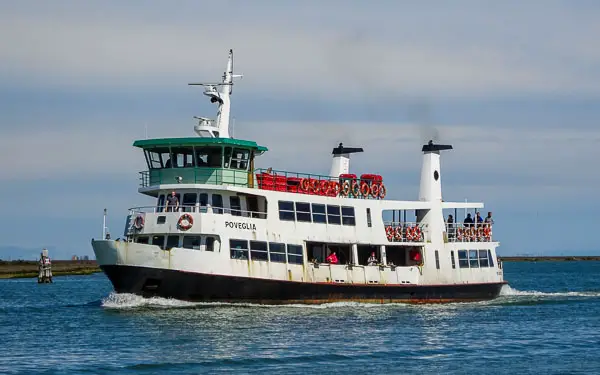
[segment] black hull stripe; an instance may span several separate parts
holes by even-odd
[[[382,285],[378,284],[368,285],[296,282],[194,273],[145,267],[112,265],[100,266],[112,283],[117,293],[131,293],[148,297],[154,296],[191,301],[260,303],[265,304],[313,304],[350,301],[373,303],[440,303],[490,300],[496,298],[505,282],[491,283],[444,285]]]

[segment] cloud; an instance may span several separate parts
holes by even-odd
[[[599,13],[597,8],[575,10],[557,3],[543,4],[544,12],[540,14],[538,6],[514,5],[488,7],[475,3],[468,11],[459,5],[431,8],[417,5],[407,7],[391,2],[380,8],[360,5],[306,3],[302,6],[274,6],[270,3],[257,3],[251,7],[233,1],[227,18],[219,16],[223,5],[187,2],[178,7],[159,4],[140,11],[139,7],[108,3],[101,8],[65,2],[63,7],[54,6],[35,11],[27,6],[13,6],[1,15],[0,57],[4,67],[0,72],[0,79],[31,85],[36,84],[72,87],[103,87],[118,86],[161,87],[199,79],[214,80],[222,75],[228,47],[236,48],[236,66],[247,75],[243,90],[265,90],[273,96],[285,92],[327,98],[335,95],[384,97],[401,93],[453,96],[470,95],[498,95],[543,93],[598,94],[600,52],[594,47],[600,30],[593,16]]]

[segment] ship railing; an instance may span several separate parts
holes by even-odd
[[[223,185],[250,187],[252,186],[252,181],[253,173],[249,171],[232,169],[217,167],[202,167],[186,166],[188,167],[167,168],[147,170],[139,172],[140,187],[147,187],[162,184],[200,184]]]
[[[428,235],[428,226],[425,224],[420,224],[416,222],[406,222],[384,221],[385,234],[389,242],[410,242],[408,243],[417,242],[425,242]]]
[[[380,176],[375,175],[364,175],[359,178],[353,175],[342,175],[339,177],[334,177],[325,175],[311,174],[279,170],[259,168],[255,170],[256,187],[260,189],[334,197],[340,196],[345,197],[365,199],[384,199],[386,192]]]
[[[456,223],[452,224],[446,224],[446,231],[448,242],[489,242],[493,241],[493,235],[492,231],[493,225],[488,223],[479,223],[467,224]]]
[[[167,213],[171,212],[188,213],[202,213],[225,214],[242,217],[266,219],[266,212],[251,211],[233,208],[229,208],[217,207],[209,205],[204,206],[194,205],[180,205],[177,209],[173,210],[169,208],[165,211],[165,206],[150,206],[134,207],[129,209],[129,215],[134,216],[139,214],[154,213]]]

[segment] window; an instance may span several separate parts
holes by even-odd
[[[169,250],[174,247],[178,247],[179,243],[179,236],[177,235],[171,235],[167,237],[167,240],[166,249]]]
[[[240,197],[236,196],[230,196],[230,200],[231,214],[234,216],[241,216],[241,204]]]
[[[196,165],[199,167],[207,167],[218,168],[222,166],[222,147],[203,147],[201,148],[196,148]]]
[[[325,210],[325,205],[321,204],[312,204],[312,219],[314,223],[327,223],[326,211]]]
[[[459,266],[461,268],[469,268],[469,263],[467,250],[458,250]]]
[[[164,249],[164,245],[165,237],[161,235],[157,235],[152,237],[152,244],[155,245],[159,246],[162,249]]]
[[[479,268],[478,253],[478,251],[476,250],[469,250],[469,262],[470,268]]]
[[[436,268],[439,269],[440,269],[439,256],[439,251],[437,250],[435,250],[435,256]]]
[[[157,212],[163,212],[165,203],[165,195],[159,195],[157,205]]]
[[[160,169],[162,166],[160,158],[160,154],[158,152],[150,151],[146,150],[148,165],[150,169]]]
[[[140,244],[148,244],[149,242],[149,238],[146,236],[140,236],[136,238],[135,242],[139,243]]]
[[[213,212],[218,214],[222,214],[223,212],[223,203],[222,196],[219,194],[212,194],[212,200]]]
[[[488,257],[487,250],[479,250],[479,266],[483,268],[485,267],[489,267]]]
[[[171,157],[170,152],[168,148],[163,148],[165,149],[160,148],[162,149],[156,149],[155,151],[159,154],[161,161],[161,167],[164,168],[171,168],[172,166]]]
[[[202,212],[206,212],[206,207],[208,204],[208,194],[204,193],[202,193],[199,195],[199,199],[200,211]]]
[[[367,223],[368,227],[372,227],[371,212],[370,208],[368,208],[366,209]]]
[[[452,251],[450,252],[451,258],[452,268],[455,269],[456,267],[454,253],[454,251]]]
[[[341,224],[340,213],[340,206],[328,205],[327,206],[327,213],[328,223],[331,224],[335,224],[339,225]]]
[[[184,248],[196,250],[200,250],[201,238],[200,236],[184,236],[183,238],[182,247]]]
[[[187,193],[183,194],[183,203],[182,201],[183,208],[183,212],[193,212],[195,211],[196,199],[196,193]]]
[[[280,201],[278,202],[279,206],[279,214],[280,220],[293,221],[295,220],[294,209],[294,203],[290,201]]]
[[[193,151],[192,147],[186,148],[178,147],[180,148],[172,148],[171,151],[172,159],[173,163],[172,167],[175,168],[194,167],[193,155]]]
[[[214,252],[215,250],[215,238],[210,236],[207,236],[205,242],[205,251],[209,251]]]
[[[310,204],[308,203],[297,202],[295,203],[296,211],[296,219],[297,221],[306,222],[311,222],[311,217]]]
[[[494,267],[494,261],[492,255],[491,250],[487,250],[488,254],[489,267]]]
[[[257,241],[250,241],[251,258],[252,260],[263,261],[268,261],[268,257],[267,242]]]
[[[247,260],[248,258],[248,242],[245,240],[239,240],[231,239],[230,242],[230,253],[231,259],[236,259]]]
[[[288,244],[287,246],[288,258],[288,263],[293,264],[303,264],[303,257],[302,246],[300,245],[292,245]]]
[[[286,259],[285,244],[281,243],[278,243],[273,242],[269,243],[269,251],[270,261],[273,262],[285,263]]]
[[[345,225],[349,225],[354,226],[355,224],[355,214],[354,207],[346,207],[342,206],[341,208],[342,218],[342,224]]]
[[[234,148],[231,156],[231,160],[229,164],[229,168],[243,170],[247,170],[248,165],[248,161],[250,157],[250,151],[246,149]],[[227,160],[224,161],[227,163]]]
[[[157,217],[157,224],[164,224],[166,221],[166,216],[162,215]]]

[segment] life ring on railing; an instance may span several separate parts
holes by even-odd
[[[483,231],[484,236],[487,241],[491,240],[491,230],[489,226],[487,227],[485,227]]]
[[[470,239],[473,243],[475,241],[476,237],[476,229],[473,227],[471,227],[469,231],[470,233]]]
[[[477,229],[477,233],[476,237],[478,241],[481,241],[483,239],[484,235],[484,231],[482,227],[480,227]]]
[[[179,229],[186,231],[190,229],[193,225],[193,218],[190,214],[186,213],[182,215],[181,215],[177,223]]]
[[[406,241],[412,241],[413,239],[413,233],[410,227],[406,227],[405,232],[405,237]]]
[[[140,230],[144,227],[145,221],[144,217],[142,214],[138,214],[134,220],[133,225],[135,229]]]
[[[319,192],[319,181],[317,180],[311,180],[310,183],[310,191],[315,194],[318,194]]]
[[[397,241],[401,241],[402,239],[402,227],[400,226],[395,229],[395,238]]]
[[[367,197],[369,196],[370,192],[370,188],[367,182],[362,182],[360,188],[361,195],[366,198]]]
[[[460,241],[464,240],[463,239],[463,232],[462,228],[457,228],[456,231],[457,240]]]
[[[379,199],[384,199],[386,195],[386,189],[382,182],[379,187]]]
[[[387,226],[386,229],[386,236],[388,240],[388,241],[392,241],[392,240],[394,236],[394,230],[392,226]]]
[[[310,184],[308,179],[304,178],[302,178],[300,182],[300,190],[303,192],[308,192],[309,188],[310,188]]]
[[[356,180],[354,180],[352,181],[351,190],[350,194],[351,193],[353,197],[358,197],[360,192],[360,188],[359,185]]]
[[[417,242],[421,242],[421,229],[417,226],[413,228],[413,240]]]
[[[319,190],[320,194],[324,195],[328,195],[328,194],[330,190],[330,186],[329,181],[325,180],[320,180],[319,185]]]
[[[330,187],[330,190],[329,188],[330,194],[332,194],[336,197],[340,195],[340,185],[338,182],[334,181],[333,181],[329,183]]]
[[[379,190],[380,186],[378,183],[374,183],[371,185],[370,194],[371,196],[376,199],[379,195]]]
[[[347,180],[343,182],[340,192],[343,197],[345,197],[349,195],[351,190],[351,186],[349,181]]]

